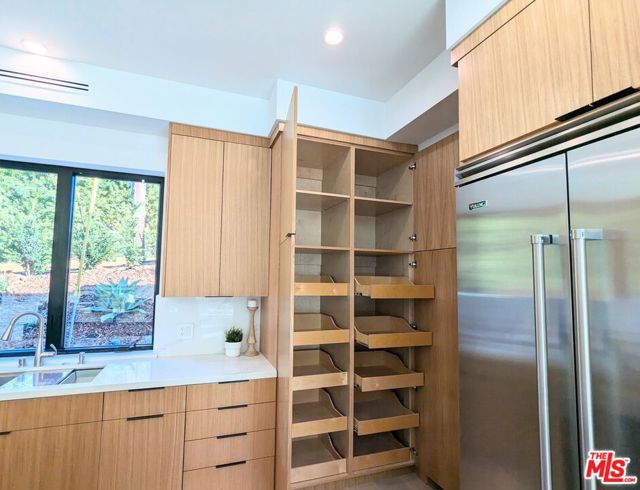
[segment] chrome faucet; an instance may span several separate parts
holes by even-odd
[[[27,316],[35,316],[38,320],[38,336],[34,361],[34,367],[40,367],[42,364],[42,359],[48,357],[53,357],[58,353],[54,347],[54,352],[48,353],[43,351],[42,346],[44,334],[44,326],[45,320],[43,316],[36,312],[25,312],[17,315],[11,319],[0,339],[7,342],[10,338],[14,327],[18,320]]]

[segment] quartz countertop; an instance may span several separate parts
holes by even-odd
[[[172,357],[139,356],[126,359],[110,358],[88,358],[86,364],[76,365],[66,363],[50,364],[36,370],[28,368],[10,370],[0,366],[0,378],[10,372],[20,375],[0,387],[0,401],[126,390],[188,385],[270,378],[276,377],[276,370],[263,356],[230,358],[219,354],[194,356]],[[58,384],[36,387],[32,373],[53,373],[48,377],[55,378],[54,371],[64,371],[68,373],[76,369],[102,369],[92,381],[70,384]]]

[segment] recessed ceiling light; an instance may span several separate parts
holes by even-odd
[[[329,45],[336,45],[340,44],[343,40],[344,36],[343,32],[339,29],[335,28],[331,28],[326,31],[324,38],[325,42]]]
[[[27,51],[39,55],[45,55],[48,53],[48,49],[41,43],[37,41],[27,39],[23,39],[21,43],[22,47]]]

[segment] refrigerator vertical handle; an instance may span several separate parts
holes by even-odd
[[[572,251],[574,264],[573,271],[573,285],[575,312],[575,333],[577,369],[578,406],[581,461],[582,465],[586,464],[590,451],[595,450],[594,441],[592,391],[590,353],[588,293],[586,249],[586,240],[603,240],[603,233],[601,229],[574,229],[571,231]],[[585,478],[583,488],[587,490],[596,490],[595,479],[587,480]]]
[[[541,483],[541,490],[552,490],[551,445],[550,438],[548,368],[547,332],[546,311],[546,294],[544,256],[544,246],[558,243],[558,238],[551,235],[533,234],[531,238],[533,267],[533,279],[535,326],[536,346],[536,358],[538,389],[538,401]]]

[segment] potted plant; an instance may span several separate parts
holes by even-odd
[[[233,327],[225,331],[225,352],[226,356],[231,357],[237,357],[240,355],[243,336],[243,333],[241,329],[237,327]]]

